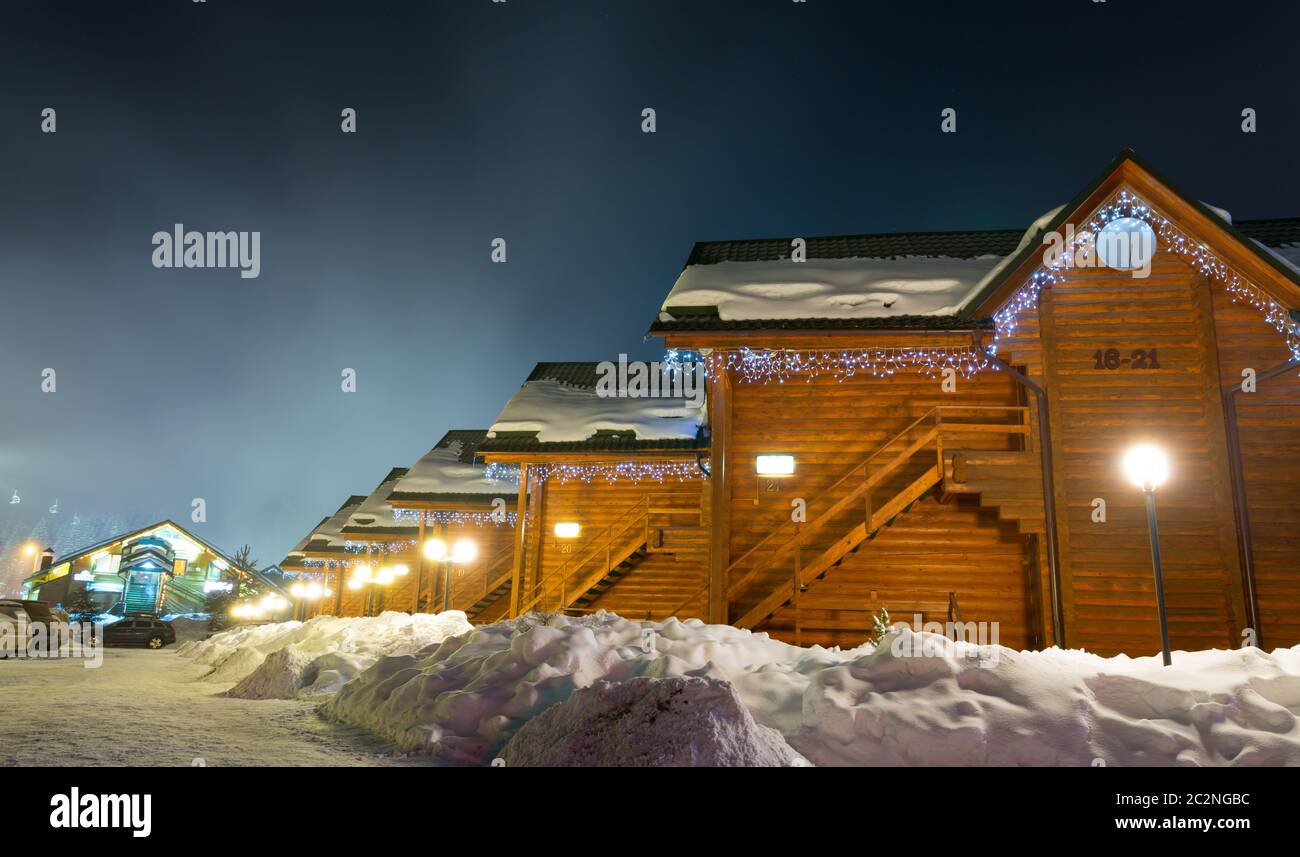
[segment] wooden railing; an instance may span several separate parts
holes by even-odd
[[[761,576],[774,571],[789,557],[795,561],[790,585],[781,584],[735,623],[741,627],[752,627],[794,597],[799,589],[849,553],[858,543],[899,514],[943,478],[944,433],[1028,435],[1030,409],[1020,406],[938,406],[928,411],[850,469],[809,503],[809,507],[845,492],[814,519],[802,524],[787,522],[772,531],[728,566],[728,602]],[[802,565],[800,550],[820,531],[859,502],[865,510],[861,522],[807,565]],[[873,490],[909,465],[932,454],[935,461],[882,504],[873,508]],[[1011,422],[986,422],[994,413],[1015,417]],[[761,556],[759,552],[785,536],[773,552]],[[972,414],[981,422],[961,421]],[[730,579],[753,560],[747,571]]]
[[[698,522],[701,512],[699,508],[658,508],[651,505],[652,496],[647,494],[616,520],[593,536],[584,548],[554,571],[544,575],[524,593],[519,612],[524,613],[551,597],[558,596],[558,608],[564,610],[609,574],[612,569],[643,545],[648,553],[672,552],[652,541],[652,533],[661,532],[668,525],[654,526],[651,517],[693,516]],[[538,557],[538,568],[543,565]]]
[[[490,593],[508,582],[512,574],[514,546],[513,539],[505,543],[496,553],[484,561],[481,567],[482,571],[482,592],[476,595],[475,604],[487,597]],[[457,601],[457,589],[453,578],[451,604],[455,605]]]

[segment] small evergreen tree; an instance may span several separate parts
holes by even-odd
[[[891,629],[891,624],[889,615],[886,608],[882,606],[879,611],[873,618],[872,642],[878,646]]]
[[[83,586],[75,589],[63,602],[63,609],[69,613],[74,615],[83,613],[96,612],[100,609],[94,597],[88,589]]]

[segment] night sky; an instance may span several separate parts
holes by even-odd
[[[864,232],[1022,227],[1075,194],[1120,148],[1131,146],[1187,192],[1242,217],[1300,216],[1300,91],[1295,80],[1297,4],[1091,1],[1008,3],[695,2],[491,0],[396,2],[4,2],[0,7],[0,532],[8,558],[20,537],[57,530],[65,516],[190,520],[191,499],[204,498],[209,520],[192,528],[230,552],[245,542],[268,565],[351,493],[368,493],[392,466],[412,464],[449,428],[486,427],[536,361],[652,357],[663,349],[642,337],[696,240]],[[180,222],[192,230],[260,230],[262,273],[153,268],[151,236]],[[340,133],[342,108],[358,110],[358,134]],[[958,133],[940,134],[942,108],[957,109]],[[1241,133],[1242,108],[1258,111],[1258,133]],[[508,263],[491,264],[494,237],[508,241]],[[41,134],[40,112],[57,109],[57,133]],[[358,393],[341,393],[340,372],[357,370]],[[657,110],[657,133],[641,133],[642,108]],[[41,371],[57,370],[57,393],[41,393]],[[11,562],[0,591],[21,577]]]

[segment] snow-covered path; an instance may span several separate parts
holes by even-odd
[[[319,700],[240,700],[218,696],[231,685],[194,681],[211,668],[175,656],[172,650],[107,649],[102,667],[87,670],[81,660],[0,660],[0,765],[135,765],[188,766],[200,758],[207,766],[382,766],[431,764],[428,759],[393,757],[388,746],[362,732],[322,721],[314,712]]]

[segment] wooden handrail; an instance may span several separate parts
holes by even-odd
[[[647,494],[630,507],[628,518],[616,520],[589,541],[587,548],[575,557],[568,559],[555,571],[539,580],[533,585],[529,600],[519,607],[519,614],[527,613],[553,590],[558,582],[563,601],[564,585],[576,569],[586,565],[591,557],[598,557],[603,552],[607,560],[610,555],[611,546],[616,537],[628,532],[632,524],[643,524],[649,533],[650,517],[650,495]],[[636,511],[639,506],[646,506],[640,511]],[[601,539],[608,532],[608,538]],[[649,534],[645,540],[649,543]]]
[[[811,503],[817,502],[836,491],[861,471],[864,481],[812,521],[799,525],[789,521],[775,528],[728,567],[728,575],[776,537],[792,527],[795,531],[793,537],[781,546],[761,564],[757,564],[747,573],[727,586],[728,598],[742,589],[761,573],[775,564],[852,504],[861,496],[908,462],[932,441],[941,444],[940,435],[941,430],[1027,433],[1028,429],[1029,409],[1025,406],[954,405],[933,407],[852,467],[832,485],[822,491]],[[933,418],[934,426],[874,474],[867,471],[872,462],[894,446],[916,428]],[[1019,414],[1021,419],[1015,424],[943,423],[943,415],[957,416],[963,412]]]

